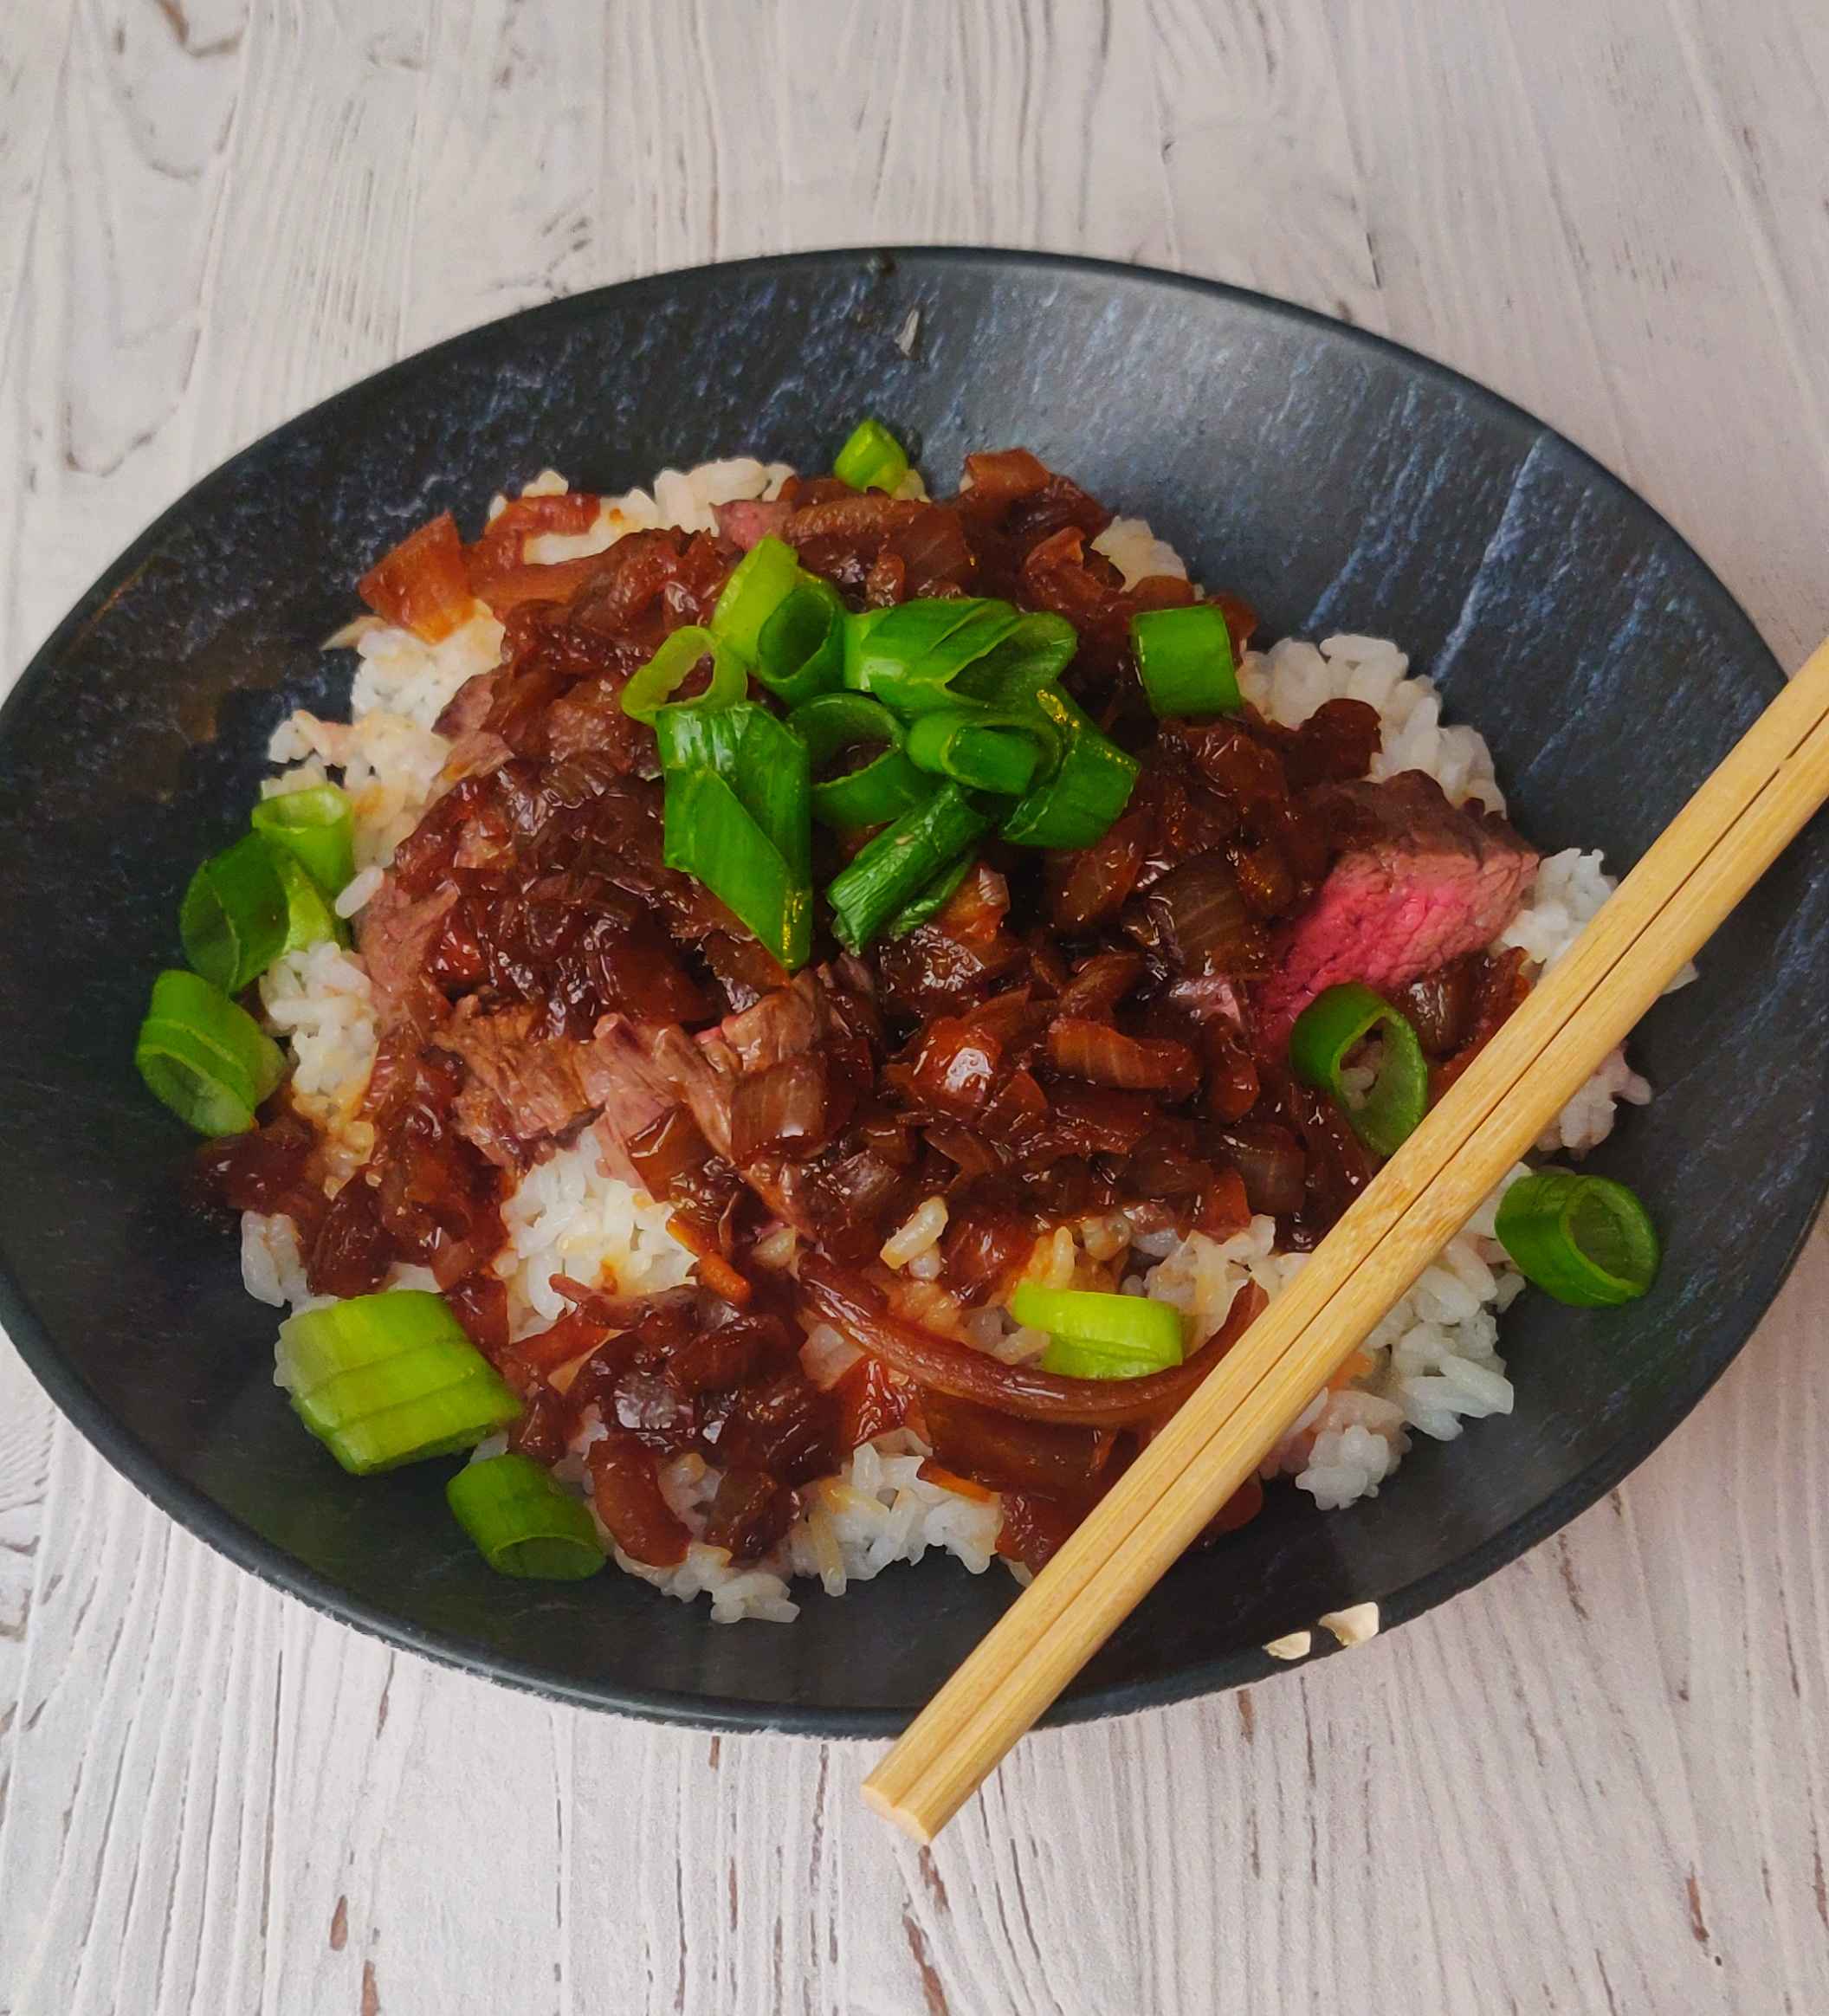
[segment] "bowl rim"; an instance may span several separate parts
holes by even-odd
[[[1737,598],[1664,514],[1593,455],[1516,403],[1455,368],[1392,339],[1272,295],[1191,274],[1075,254],[984,245],[918,243],[792,251],[663,269],[518,309],[455,333],[346,384],[249,441],[188,487],[132,540],[44,639],[0,702],[0,748],[36,688],[181,519],[284,435],[379,397],[426,366],[488,349],[509,324],[533,330],[592,318],[605,302],[665,295],[682,282],[873,268],[886,276],[904,262],[929,268],[1009,268],[1194,296],[1341,341],[1451,388],[1463,399],[1566,450],[1588,488],[1615,494],[1642,513],[1742,623],[1755,650],[1754,683],[1767,697],[1781,688],[1786,674]],[[164,1466],[76,1373],[15,1281],[0,1249],[0,1326],[55,1405],[105,1460],[178,1524],[261,1581],[397,1648],[552,1701],[708,1731],[775,1733],[824,1739],[889,1737],[902,1731],[914,1710],[800,1706],[572,1679],[456,1634],[421,1627],[320,1574]],[[1381,1631],[1394,1628],[1484,1580],[1596,1503],[1669,1437],[1750,1341],[1751,1331],[1719,1362],[1673,1386],[1639,1428],[1482,1544],[1378,1598]],[[1336,1654],[1339,1645],[1317,1644],[1307,1658],[1287,1664],[1244,1647],[1153,1678],[1098,1684],[1056,1701],[1041,1726],[1057,1726],[1135,1712],[1263,1680]],[[1829,1124],[1818,1124],[1794,1196],[1806,1200],[1766,1310],[1797,1263],[1829,1189]]]

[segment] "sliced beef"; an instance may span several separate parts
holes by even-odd
[[[1538,856],[1503,819],[1451,805],[1435,781],[1422,772],[1407,772],[1388,779],[1324,786],[1309,800],[1343,845],[1313,903],[1276,936],[1274,972],[1255,991],[1259,1039],[1266,1053],[1281,1050],[1295,1018],[1320,992],[1338,983],[1356,979],[1380,990],[1399,989],[1420,974],[1488,944],[1511,921],[1535,872]]]
[[[576,1059],[579,1079],[589,1102],[601,1109],[595,1127],[606,1173],[638,1187],[645,1186],[629,1153],[629,1143],[682,1103],[673,1080],[653,1056],[652,1034],[618,1014],[610,1014],[597,1024],[592,1041]]]
[[[417,900],[403,890],[396,876],[390,874],[361,914],[357,946],[366,965],[384,1033],[404,1024],[424,1035],[444,1016],[446,1002],[426,975],[430,956],[460,895],[456,886],[449,883]]]
[[[468,1069],[467,1082],[454,1104],[456,1128],[499,1166],[513,1169],[526,1167],[591,1116],[596,1104],[585,1089],[579,1062],[589,1046],[572,1037],[545,1034],[540,1010],[527,1005],[480,1013],[475,997],[462,1003],[435,1038],[438,1047],[461,1057]]]
[[[739,500],[715,507],[720,533],[744,552],[749,551],[766,536],[779,537],[794,507],[785,501]]]

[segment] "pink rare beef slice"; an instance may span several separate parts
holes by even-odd
[[[1315,797],[1346,843],[1311,906],[1276,936],[1274,971],[1255,991],[1259,1042],[1265,1054],[1281,1054],[1294,1020],[1312,1000],[1330,986],[1354,980],[1386,992],[1492,941],[1515,917],[1535,875],[1539,857],[1499,816],[1451,804],[1432,777],[1412,770],[1386,779],[1323,786]]]

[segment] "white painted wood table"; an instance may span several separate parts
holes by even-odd
[[[0,2009],[23,2016],[514,2012],[1188,2013],[1244,2010],[1808,2012],[1829,2008],[1829,1573],[1824,1406],[1816,1381],[1829,1272],[1820,1231],[1779,1305],[1715,1393],[1624,1489],[1522,1561],[1399,1634],[1265,1688],[1031,1741],[929,1858],[892,1838],[857,1803],[863,1748],[678,1733],[548,1706],[393,1653],[262,1587],[172,1527],[94,1457],[0,1343]],[[894,240],[1005,242],[1160,262],[1265,288],[1409,341],[1516,397],[1635,481],[1702,549],[1788,662],[1829,628],[1829,16],[1819,0],[1217,0],[1123,4],[574,4],[572,0],[3,0],[0,42],[0,677],[10,677],[103,561],[205,468],[326,391],[453,331],[549,296],[652,269],[784,248]]]

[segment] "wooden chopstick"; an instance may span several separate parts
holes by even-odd
[[[1829,793],[1829,643],[1824,644],[1775,699],[1655,843],[1583,934],[1317,1249],[1310,1261],[1166,1426],[864,1782],[865,1800],[921,1840],[934,1835],[1262,1460],[1295,1418],[1746,893]]]

